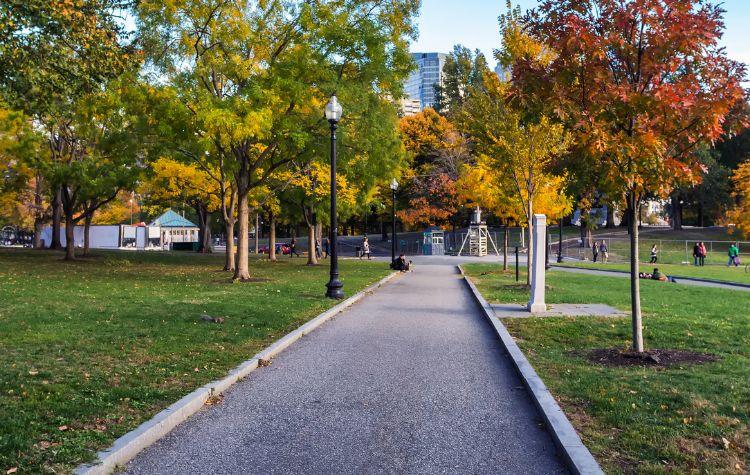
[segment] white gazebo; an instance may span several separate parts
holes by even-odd
[[[161,231],[161,244],[167,249],[171,243],[190,243],[199,242],[199,227],[184,217],[171,210],[168,210],[149,224],[149,227],[159,227]]]

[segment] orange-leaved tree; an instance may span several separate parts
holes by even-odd
[[[700,168],[692,151],[701,144],[717,139],[724,133],[725,119],[737,102],[745,98],[741,83],[745,75],[744,65],[730,60],[719,44],[723,29],[722,8],[714,3],[701,0],[592,0],[585,2],[545,0],[525,18],[523,28],[515,21],[508,22],[516,31],[530,32],[553,53],[549,61],[539,61],[527,55],[515,55],[510,66],[516,95],[522,103],[551,104],[556,114],[574,132],[576,141],[602,160],[602,181],[608,189],[616,190],[625,200],[629,217],[633,351],[644,352],[640,303],[637,214],[640,203],[647,193],[668,196],[676,180],[696,182],[700,176]]]
[[[734,224],[736,229],[744,237],[750,237],[750,159],[740,164],[733,174],[732,179],[734,186],[734,191],[732,195],[736,204],[727,214],[728,221]]]

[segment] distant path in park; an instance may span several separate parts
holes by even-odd
[[[676,276],[674,278],[676,284],[704,287],[720,288],[741,291],[750,291],[750,287],[746,285],[740,284],[723,283],[718,281],[700,280],[696,278],[691,278]],[[626,278],[630,278],[630,273],[625,271],[603,270],[575,267],[553,266],[551,270],[591,275]],[[641,265],[648,270],[648,265]]]
[[[483,317],[453,264],[438,260],[435,266],[422,259],[414,272],[389,283],[278,355],[271,366],[260,369],[228,391],[222,403],[204,409],[126,465],[125,474],[217,473],[426,473],[496,473],[533,474],[566,473],[552,441],[502,346]]]

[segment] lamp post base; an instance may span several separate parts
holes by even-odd
[[[327,289],[328,289],[326,293],[326,297],[339,300],[345,297],[344,293],[342,289],[343,287],[343,283],[337,279],[333,279],[326,284]]]

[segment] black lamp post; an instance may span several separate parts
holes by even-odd
[[[558,231],[559,237],[559,244],[557,256],[557,262],[562,264],[563,260],[562,252],[563,238],[563,216],[561,216],[559,222]]]
[[[328,283],[326,284],[327,288],[326,296],[335,299],[342,299],[344,294],[342,289],[343,285],[339,278],[337,255],[337,207],[336,194],[337,190],[336,181],[336,160],[337,156],[336,141],[336,134],[337,124],[342,115],[342,108],[334,94],[326,105],[325,112],[325,116],[331,127],[331,203],[330,250],[330,278]]]
[[[394,262],[396,258],[396,241],[397,237],[396,232],[396,221],[395,212],[396,196],[396,192],[398,188],[398,182],[394,177],[390,183],[390,187],[392,191],[392,244],[391,248],[392,254],[392,262]]]

